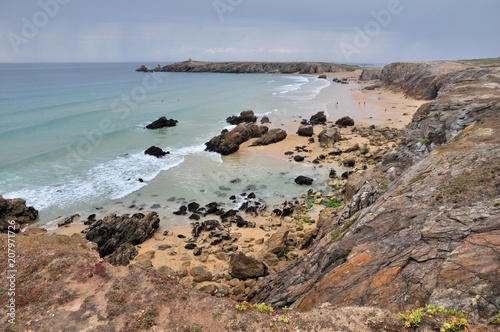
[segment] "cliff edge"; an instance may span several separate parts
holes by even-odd
[[[428,303],[463,310],[474,322],[484,322],[496,315],[500,308],[500,72],[498,67],[486,67],[461,63],[397,63],[383,67],[381,80],[385,87],[399,90],[411,96],[433,100],[419,108],[405,132],[405,140],[398,150],[385,156],[380,165],[359,183],[357,192],[342,210],[330,209],[322,211],[319,234],[309,254],[300,260],[259,281],[251,296],[252,301],[268,303],[277,306],[290,306],[305,310],[327,302],[336,307],[354,304],[376,306],[395,311],[400,311],[423,306]]]

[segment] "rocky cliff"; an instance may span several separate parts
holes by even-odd
[[[225,73],[289,73],[312,74],[320,74],[326,72],[352,71],[360,68],[356,66],[317,62],[210,62],[192,61],[187,61],[179,62],[160,67],[158,66],[154,69],[149,69],[145,66],[142,66],[135,71],[149,72],[153,71],[158,72],[202,72]]]
[[[252,301],[308,309],[329,301],[333,306],[358,305],[372,305],[394,310],[412,309],[429,303],[463,310],[475,321],[487,321],[500,310],[500,119],[500,72],[498,67],[484,67],[458,63],[397,63],[383,67],[381,79],[386,87],[399,89],[410,96],[434,100],[420,108],[405,131],[406,139],[397,151],[386,156],[379,166],[355,185],[359,189],[348,205],[341,210],[324,210],[320,222],[319,234],[309,254],[278,273],[274,273],[259,281],[251,296]]]

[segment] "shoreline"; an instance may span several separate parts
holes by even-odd
[[[335,200],[342,196],[346,180],[339,177],[329,178],[328,173],[331,169],[335,169],[338,175],[342,172],[363,172],[363,169],[375,167],[376,157],[396,148],[399,138],[389,139],[379,144],[374,144],[372,140],[360,134],[374,124],[380,128],[400,129],[410,122],[413,114],[424,101],[408,99],[399,94],[380,89],[367,91],[362,88],[370,83],[353,82],[356,73],[348,73],[331,73],[327,75],[328,79],[336,77],[348,77],[351,81],[347,86],[354,104],[359,103],[360,108],[369,109],[378,114],[367,119],[362,116],[354,117],[356,126],[339,129],[343,140],[336,143],[334,148],[321,148],[316,138],[324,126],[318,125],[314,126],[314,143],[309,142],[309,137],[298,136],[296,132],[289,129],[299,127],[301,118],[282,119],[281,123],[270,123],[269,128],[287,128],[287,138],[280,142],[265,146],[249,147],[254,139],[240,145],[240,149],[232,156],[237,158],[246,155],[256,158],[270,157],[282,159],[294,163],[293,156],[300,154],[306,158],[303,163],[320,170],[324,177],[314,183],[325,183],[327,187],[338,188],[328,192],[313,190],[314,186],[305,186],[293,216],[285,218],[273,215],[268,209],[256,218],[240,211],[244,219],[256,226],[239,228],[230,225],[230,233],[237,248],[245,254],[262,258],[266,257],[277,235],[286,232],[286,237],[297,244],[289,250],[286,256],[266,262],[271,271],[277,270],[292,261],[307,254],[308,250],[304,242],[319,230],[317,224],[320,218],[320,211],[325,208],[321,202],[326,199]],[[228,274],[229,258],[234,251],[225,251],[224,246],[211,246],[206,243],[207,239],[191,239],[191,231],[193,220],[189,220],[187,216],[180,217],[166,214],[166,211],[150,210],[158,212],[161,219],[164,213],[170,222],[168,227],[161,225],[152,238],[137,246],[138,254],[129,264],[141,266],[145,264],[159,271],[169,271],[188,287],[203,289],[214,282],[228,288],[233,299],[243,299],[250,291],[254,283],[238,282]],[[194,282],[189,270],[195,267],[201,267],[215,276],[213,281]],[[81,224],[72,224],[49,231],[52,234],[69,235],[78,234],[86,227]],[[332,83],[320,92],[321,98],[331,98],[333,103],[337,84]],[[203,248],[203,255],[194,255],[193,250],[184,247],[189,243],[196,243]],[[350,151],[356,146],[359,148],[332,158],[328,153],[333,150]],[[342,167],[342,162],[347,159],[356,160],[356,167]],[[356,109],[350,111],[346,109],[345,115],[359,114],[360,110]],[[307,146],[306,152],[296,151],[296,146]],[[114,213],[119,215],[131,211],[116,209]],[[202,218],[198,222],[214,218],[210,215]],[[315,163],[322,155],[327,156],[323,161]],[[332,124],[336,120],[329,118],[326,124]],[[366,152],[360,153],[359,147],[363,147]],[[284,202],[292,197],[285,197]],[[286,151],[294,153],[285,155]],[[177,236],[184,235],[183,239]],[[105,216],[99,215],[97,219]]]

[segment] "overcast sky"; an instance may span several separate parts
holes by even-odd
[[[500,57],[500,0],[494,0],[231,0],[0,0],[0,62],[118,62],[129,61],[149,63],[162,63],[187,59],[217,61],[320,61],[350,63],[386,63],[396,61],[407,61]]]

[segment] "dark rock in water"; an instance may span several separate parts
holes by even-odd
[[[141,178],[139,178],[138,181],[142,183],[145,181]]]
[[[185,245],[185,249],[191,250],[197,247],[197,244],[193,243],[189,243]]]
[[[161,208],[161,205],[159,204],[154,204],[149,208],[153,209],[157,209]]]
[[[238,212],[237,210],[232,209],[225,212],[225,213],[220,216],[222,221],[224,222],[228,222],[232,216],[233,217],[236,216]]]
[[[242,180],[239,178],[238,178],[231,180],[230,183],[237,184],[237,183],[241,183]]]
[[[298,128],[297,133],[300,136],[310,137],[313,136],[314,132],[314,127],[311,125],[303,125]]]
[[[232,277],[240,279],[258,278],[259,277],[266,276],[268,273],[267,269],[264,263],[252,257],[244,255],[240,250],[231,256],[229,264],[229,273]]]
[[[320,79],[327,79],[327,76],[325,75],[321,75],[317,77]]]
[[[279,128],[275,128],[270,130],[264,134],[257,140],[252,143],[251,146],[260,146],[267,145],[279,142],[283,140],[287,137],[287,132]]]
[[[164,116],[161,117],[145,127],[148,129],[158,129],[166,127],[173,127],[177,125],[178,121],[173,119],[168,119]]]
[[[88,216],[86,222],[85,220],[84,225],[90,225],[96,221],[96,214],[92,214]]]
[[[138,72],[151,72],[153,71],[149,69],[144,65],[142,65],[142,66],[136,69],[135,71]]]
[[[301,125],[306,126],[304,125],[309,125],[308,121],[306,119],[302,119],[300,123]]]
[[[294,161],[299,162],[305,161],[304,160],[305,158],[304,157],[300,155],[297,155],[293,157]]]
[[[216,202],[212,202],[205,205],[206,211],[205,210],[205,215],[212,214],[217,214],[217,213],[219,210],[219,204]]]
[[[341,175],[341,178],[345,179],[349,178],[350,174],[352,174],[352,171],[345,171],[347,172],[343,172]]]
[[[241,123],[255,123],[257,120],[257,118],[252,110],[245,110],[247,111],[242,111],[239,116],[231,116],[226,119],[228,123],[233,125],[237,125]]]
[[[187,205],[188,212],[189,211],[195,213],[197,212],[200,206],[200,204],[195,202],[192,202]]]
[[[306,176],[299,176],[295,178],[295,183],[299,184],[300,185],[311,185],[313,183],[313,179]]]
[[[156,212],[151,212],[146,215],[140,213],[136,213],[131,216],[125,214],[121,216],[113,215],[108,215],[103,219],[97,221],[84,231],[86,239],[96,243],[98,247],[97,250],[101,257],[112,255],[108,260],[112,265],[127,265],[129,261],[129,257],[134,253],[133,246],[140,244],[153,236],[159,226],[160,219]]]
[[[335,178],[337,176],[336,171],[335,169],[331,169],[329,173],[329,178]]]
[[[26,201],[22,199],[18,198],[10,199],[4,199],[0,194],[0,232],[7,232],[8,230],[18,232],[22,225],[27,224],[35,220],[38,216],[38,211],[34,207],[30,207],[26,206]],[[11,221],[15,221],[13,225]]]
[[[339,119],[335,122],[335,124],[341,127],[352,126],[354,126],[354,120],[348,116],[346,116]]]
[[[327,119],[324,111],[320,111],[315,114],[316,115],[311,116],[309,123],[312,125],[316,125],[320,124],[322,125],[326,123]]]
[[[263,116],[265,117],[262,117],[261,122],[260,120],[261,124],[265,124],[270,123],[270,121],[268,117],[267,116]]]
[[[80,215],[76,214],[75,214],[57,223],[58,227],[66,226],[67,225],[71,224],[80,218]]]
[[[164,156],[170,153],[170,152],[166,151],[168,152],[163,151],[161,148],[154,146],[149,147],[144,153],[147,155],[151,155],[156,157],[159,158]]]
[[[250,199],[255,199],[256,197],[255,193],[253,192],[252,192],[246,196]]]
[[[183,206],[180,206],[179,210],[174,212],[173,213],[173,214],[178,215],[187,215],[187,207],[185,205],[181,205]]]
[[[201,218],[199,214],[194,213],[190,215],[189,218],[191,220],[200,220],[200,218]]]

